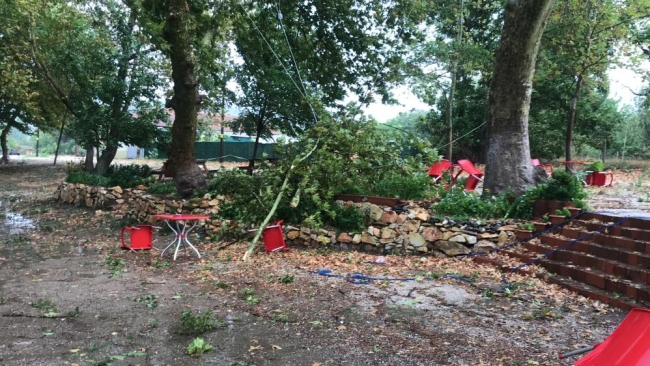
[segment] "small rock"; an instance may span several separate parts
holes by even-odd
[[[501,245],[507,243],[509,239],[508,233],[505,231],[501,231],[499,235],[498,236],[498,244]]]
[[[449,241],[454,242],[462,243],[466,243],[467,241],[464,235],[460,234],[461,235],[456,235],[450,238]]]
[[[404,223],[402,229],[405,231],[413,232],[417,232],[420,226],[420,221],[416,220],[409,220],[405,222]]]
[[[391,224],[396,222],[398,218],[398,216],[396,212],[394,211],[387,211],[383,213],[380,220],[380,221],[387,224]]]
[[[337,241],[341,243],[348,243],[352,242],[352,238],[353,239],[348,233],[343,232],[338,236]]]
[[[487,253],[496,248],[497,246],[493,242],[486,240],[479,240],[473,247],[472,251],[478,253]]]
[[[119,186],[114,186],[116,187],[112,187],[109,189],[119,194],[122,194],[123,192],[122,188]]]
[[[450,256],[454,256],[471,253],[469,249],[460,243],[442,240],[439,240],[434,243],[434,248],[441,251],[446,254]]]
[[[406,214],[399,214],[397,218],[396,223],[401,224],[403,224],[408,219]]]
[[[360,241],[363,243],[370,244],[376,244],[375,237],[371,235],[366,232],[363,232],[360,237]],[[356,235],[355,236],[356,238]]]
[[[474,244],[478,241],[477,240],[476,236],[466,234],[462,235],[465,237],[467,243],[470,244]]]
[[[370,218],[374,221],[380,221],[384,212],[382,208],[374,204],[371,204],[370,207]]]
[[[417,248],[419,247],[426,246],[426,242],[423,236],[420,234],[416,232],[410,232],[408,235],[409,242],[412,246]]]
[[[378,236],[382,239],[392,239],[396,237],[396,232],[393,230],[387,227],[386,227],[382,229],[380,235]]]
[[[300,235],[300,231],[296,230],[289,230],[286,235],[289,240],[293,240],[299,237]]]
[[[352,240],[352,243],[355,244],[359,244],[361,241],[361,235],[359,234],[355,234]]]
[[[427,227],[422,230],[422,234],[426,241],[433,242],[437,240],[442,239],[444,234],[436,227]]]

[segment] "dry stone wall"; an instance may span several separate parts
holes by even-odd
[[[321,229],[311,229],[307,227],[284,226],[283,230],[287,245],[297,247],[327,247],[347,251],[352,250],[380,254],[429,254],[443,256],[454,256],[476,252],[485,253],[499,245],[512,241],[515,225],[460,223],[432,219],[428,210],[424,208],[406,206],[397,211],[390,207],[383,207],[368,203],[337,202],[345,206],[355,206],[368,215],[372,224],[363,231],[352,233]],[[203,197],[188,200],[148,194],[145,185],[127,189],[119,187],[97,187],[80,184],[63,183],[57,189],[53,197],[59,201],[95,209],[96,216],[111,210],[116,218],[128,217],[143,223],[156,224],[157,220],[153,215],[160,214],[194,213],[216,217],[220,204],[224,197],[207,195]],[[230,227],[235,223],[214,219],[201,221],[199,224],[208,234],[217,233],[224,224]]]

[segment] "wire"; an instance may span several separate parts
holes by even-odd
[[[244,7],[242,3],[240,3],[240,6],[251,22],[253,26],[257,31],[282,67],[285,72],[299,92],[300,94],[305,100],[310,107],[315,118],[317,123],[318,120],[311,104],[305,93],[303,91],[298,85],[291,75],[288,69],[273,48],[261,31],[253,19],[248,12]],[[298,72],[299,78],[300,76]]]
[[[287,35],[282,21],[283,16],[280,9],[279,0],[277,4],[276,2],[276,7],[278,12],[278,16],[279,22],[285,38],[293,62],[296,69],[297,75],[302,87],[305,94],[307,94],[307,91],[295,58],[292,49]],[[318,122],[318,119],[314,110],[308,99],[307,102],[311,110],[313,115],[316,122]]]
[[[448,146],[448,145],[452,144],[461,139],[465,137],[483,126],[487,123],[487,122],[488,121],[484,122],[480,125],[473,129],[467,133],[446,144],[435,148],[438,150],[441,149]]]

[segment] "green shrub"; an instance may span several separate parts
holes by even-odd
[[[334,216],[332,219],[332,223],[334,227],[342,232],[357,232],[362,230],[365,228],[364,221],[364,215],[362,211],[358,208],[356,206],[344,207],[338,205],[334,205]]]
[[[130,188],[141,184],[146,185],[154,178],[150,178],[151,170],[147,165],[137,165],[132,165],[111,166],[105,174],[101,175],[80,170],[78,166],[74,165],[67,167],[67,171],[66,182],[71,183],[78,183],[96,186],[119,186],[123,188]]]
[[[130,188],[139,185],[146,185],[151,182],[148,178],[151,174],[151,168],[147,165],[131,164],[133,165],[111,165],[104,175],[110,179],[110,184],[113,186],[119,186],[123,188]]]
[[[177,195],[177,190],[175,185],[173,181],[167,181],[165,182],[155,183],[150,185],[148,188],[148,193],[154,194],[169,195]]]
[[[110,186],[111,182],[109,178],[104,176],[84,171],[71,171],[66,177],[65,181],[69,183],[79,184],[83,184],[97,186]]]
[[[477,218],[475,219],[501,218],[505,216],[510,206],[507,197],[503,195],[495,197],[481,198],[474,193],[465,191],[462,187],[457,186],[450,189],[438,203],[431,208],[440,216],[452,217],[458,219]]]
[[[596,161],[587,166],[585,168],[586,171],[595,171],[600,172],[604,170],[604,163],[601,161]]]
[[[389,174],[372,186],[370,194],[379,196],[399,198],[407,200],[419,200],[427,198],[430,192],[429,188],[431,184],[431,178],[425,173],[418,172],[411,174],[393,173]]]
[[[550,180],[546,183],[539,185],[536,192],[538,199],[547,200],[567,201],[582,200],[587,199],[587,194],[584,190],[582,183],[579,179],[570,173],[564,170],[557,170],[553,172]]]

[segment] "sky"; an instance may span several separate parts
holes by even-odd
[[[364,109],[365,112],[372,116],[379,122],[385,122],[399,115],[400,112],[408,112],[412,110],[420,110],[429,111],[429,106],[421,101],[411,92],[407,86],[401,86],[394,90],[396,98],[402,105],[386,105],[379,103],[373,103]],[[642,76],[629,69],[614,68],[608,72],[610,79],[610,98],[621,101],[621,105],[634,106],[635,96],[630,90],[639,93],[644,85],[648,85],[643,80]],[[648,70],[650,66],[646,64],[644,68]]]

